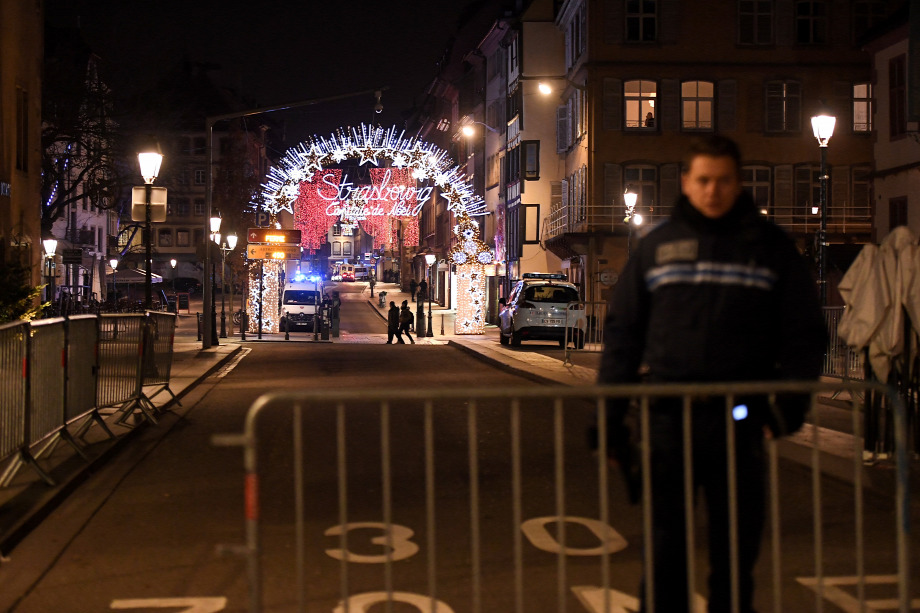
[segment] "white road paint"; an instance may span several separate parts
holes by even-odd
[[[110,606],[111,609],[138,609],[161,608],[176,608],[175,613],[214,613],[225,610],[228,600],[224,597],[184,597],[182,598],[158,598],[136,599],[123,599],[113,600]]]

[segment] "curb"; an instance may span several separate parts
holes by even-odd
[[[10,529],[0,536],[0,557],[7,555],[72,493],[103,466],[118,455],[128,444],[149,428],[150,422],[145,420],[118,437],[88,462],[84,462],[76,455],[65,461],[60,465],[75,461],[80,462],[80,468],[66,478],[59,481],[58,485],[47,491],[47,497],[38,496],[39,503],[12,525]],[[193,380],[175,396],[158,408],[158,411],[168,410],[195,387],[229,362],[243,347],[237,346]],[[30,491],[28,487],[20,496]],[[35,482],[42,487],[49,486]]]

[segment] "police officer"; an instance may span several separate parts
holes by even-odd
[[[748,381],[769,379],[814,380],[820,375],[827,335],[815,285],[806,262],[784,231],[759,214],[750,195],[742,191],[740,152],[732,140],[716,135],[694,142],[685,159],[681,179],[682,192],[670,219],[648,231],[632,254],[614,291],[604,331],[606,344],[599,371],[599,383],[652,382]],[[684,494],[682,405],[679,400],[654,402],[650,414],[651,466],[654,557],[654,611],[671,613],[688,613]],[[779,399],[773,408],[762,398],[747,399],[735,422],[740,613],[752,613],[753,573],[762,532],[765,501],[764,436],[780,436],[800,428],[809,400],[794,396]],[[709,515],[709,613],[731,612],[731,585],[725,398],[695,402],[692,408],[693,488],[703,490]],[[625,406],[611,403],[608,409],[608,442],[615,457],[628,463],[629,432],[624,424]]]

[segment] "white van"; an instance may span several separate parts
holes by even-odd
[[[364,281],[368,280],[370,275],[368,267],[363,265],[356,265],[353,267],[354,273],[354,281]]]
[[[286,283],[282,295],[281,311],[279,325],[281,332],[287,332],[302,328],[310,331],[314,330],[314,318],[322,302],[323,292],[323,286],[321,278],[317,276],[309,277],[299,274]]]

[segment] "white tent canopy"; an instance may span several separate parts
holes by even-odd
[[[124,270],[117,270],[113,273],[106,274],[106,284],[114,282],[119,285],[126,284],[141,284],[145,283],[145,271],[141,269],[128,269]],[[163,277],[151,272],[151,283],[161,283]]]

